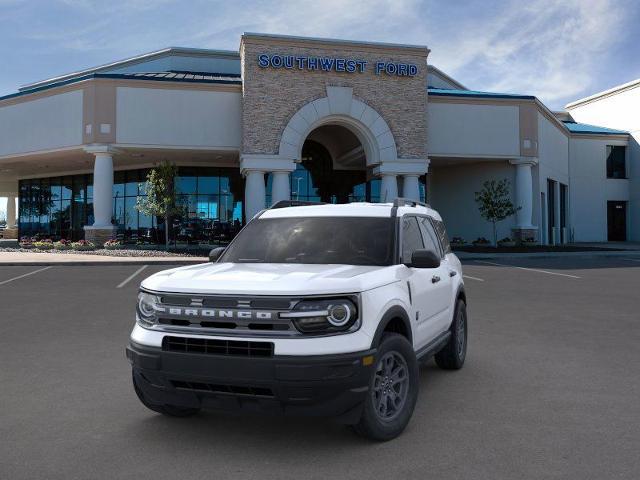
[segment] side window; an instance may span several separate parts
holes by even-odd
[[[422,232],[424,240],[425,248],[434,252],[441,257],[444,255],[441,248],[436,234],[431,223],[427,217],[420,217],[419,220],[420,228]]]
[[[448,237],[446,230],[442,221],[432,220],[441,243],[441,244],[445,254],[451,253],[451,249]]]
[[[407,216],[402,218],[402,261],[407,262],[411,261],[411,257],[414,250],[423,248],[423,242],[416,218],[412,216]]]

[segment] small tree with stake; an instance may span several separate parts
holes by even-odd
[[[177,204],[177,198],[175,188],[174,179],[177,175],[178,171],[177,167],[173,164],[167,161],[163,161],[149,172],[147,176],[146,191],[146,196],[138,196],[136,209],[145,215],[163,217],[165,226],[165,244],[167,251],[169,247],[169,221],[171,217],[182,213],[182,209]]]
[[[515,214],[520,207],[516,208],[513,204],[510,199],[509,183],[507,179],[498,181],[492,180],[483,182],[483,187],[479,192],[475,192],[475,200],[478,206],[481,216],[486,220],[492,223],[493,231],[493,244],[497,246],[497,223]]]

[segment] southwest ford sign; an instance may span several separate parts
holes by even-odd
[[[349,59],[333,57],[315,57],[273,54],[260,54],[258,57],[258,65],[262,68],[284,69],[314,71],[341,72],[353,74],[360,73],[364,73],[370,67],[376,75],[403,76],[411,77],[416,75],[418,70],[415,64],[400,63],[379,61],[375,62],[370,66],[367,61],[355,59]]]

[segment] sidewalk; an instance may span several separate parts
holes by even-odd
[[[3,266],[30,266],[63,265],[141,265],[149,264],[160,265],[177,265],[202,263],[208,261],[208,257],[178,256],[154,257],[129,257],[107,256],[91,254],[68,254],[24,252],[0,252],[0,268]]]
[[[511,253],[499,252],[493,253],[453,252],[462,260],[483,260],[494,259],[517,258],[529,258],[534,259],[549,258],[572,257],[618,257],[640,259],[640,250],[618,250],[614,251],[587,251],[565,252],[542,252],[520,253]]]

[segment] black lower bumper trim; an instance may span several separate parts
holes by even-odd
[[[357,421],[362,403],[367,393],[372,369],[375,362],[362,363],[364,358],[375,354],[375,350],[346,354],[313,356],[281,356],[248,358],[219,355],[173,352],[131,343],[127,348],[127,357],[132,364],[135,381],[148,402],[159,405],[172,405],[191,408],[209,408],[227,410],[245,410],[290,415],[340,417],[346,423]]]

